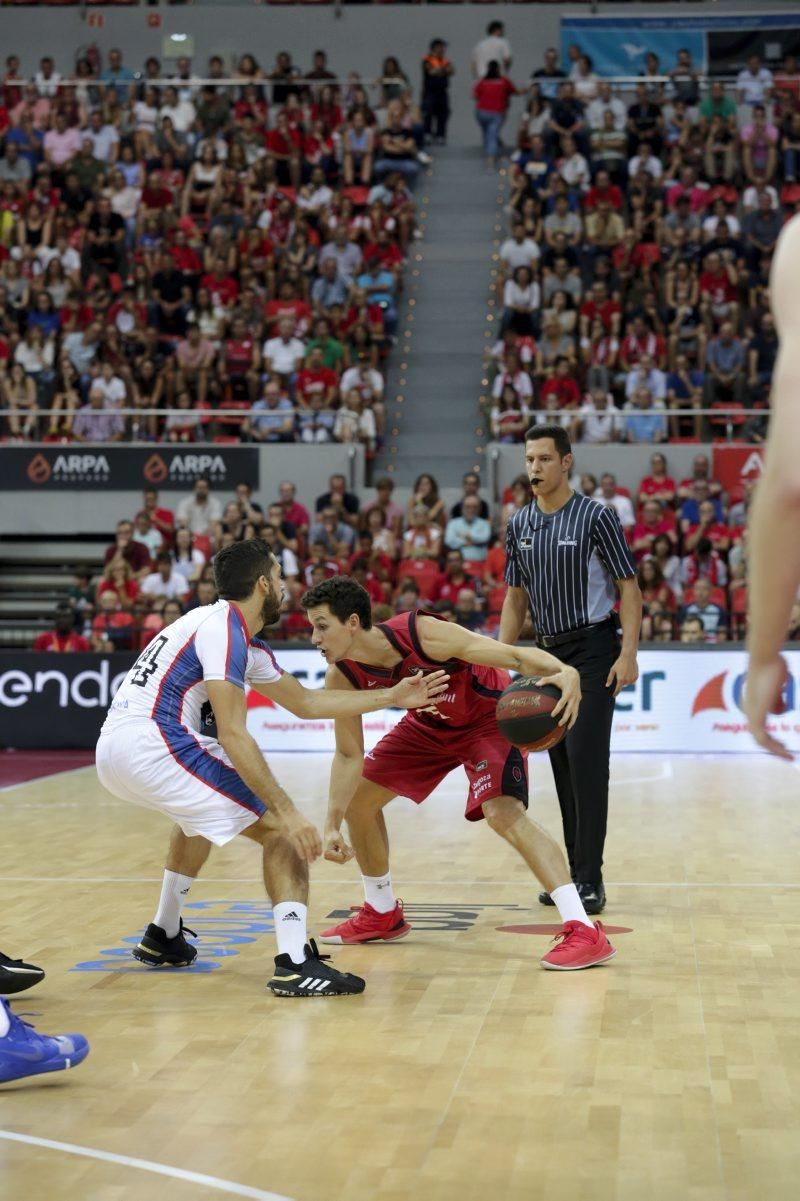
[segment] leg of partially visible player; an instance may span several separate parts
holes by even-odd
[[[411,929],[403,915],[402,904],[395,898],[391,880],[388,833],[383,812],[384,808],[398,794],[362,777],[348,806],[346,816],[349,834],[362,877],[365,899],[364,905],[349,919],[321,933],[319,941],[336,944],[381,941],[393,941],[407,934]]]

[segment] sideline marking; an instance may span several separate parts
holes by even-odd
[[[171,1178],[190,1182],[255,1201],[293,1201],[285,1196],[203,1174],[150,1161],[68,1143],[0,1130],[0,1139],[41,1147],[146,1171]]]

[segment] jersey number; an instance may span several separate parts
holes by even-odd
[[[145,687],[148,681],[156,671],[158,667],[158,657],[168,640],[167,636],[162,635],[155,638],[146,648],[139,657],[134,666],[134,673],[130,682],[141,687]]]

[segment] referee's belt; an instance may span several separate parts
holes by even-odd
[[[544,635],[537,638],[537,644],[540,648],[547,649],[570,642],[582,637],[585,633],[612,627],[616,628],[617,620],[614,614],[609,614],[605,619],[594,623],[588,623],[565,632],[553,635]]]

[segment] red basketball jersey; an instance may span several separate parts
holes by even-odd
[[[349,660],[340,661],[335,665],[359,691],[372,687],[387,687],[408,676],[422,673],[427,674],[440,668],[446,669],[450,676],[449,691],[436,702],[435,711],[410,710],[403,720],[422,724],[429,729],[449,730],[476,726],[495,719],[496,701],[511,679],[506,671],[486,666],[473,665],[455,658],[442,663],[427,657],[421,645],[416,626],[418,616],[431,616],[439,620],[446,620],[424,610],[400,614],[376,626],[403,658],[393,669],[387,669]]]

